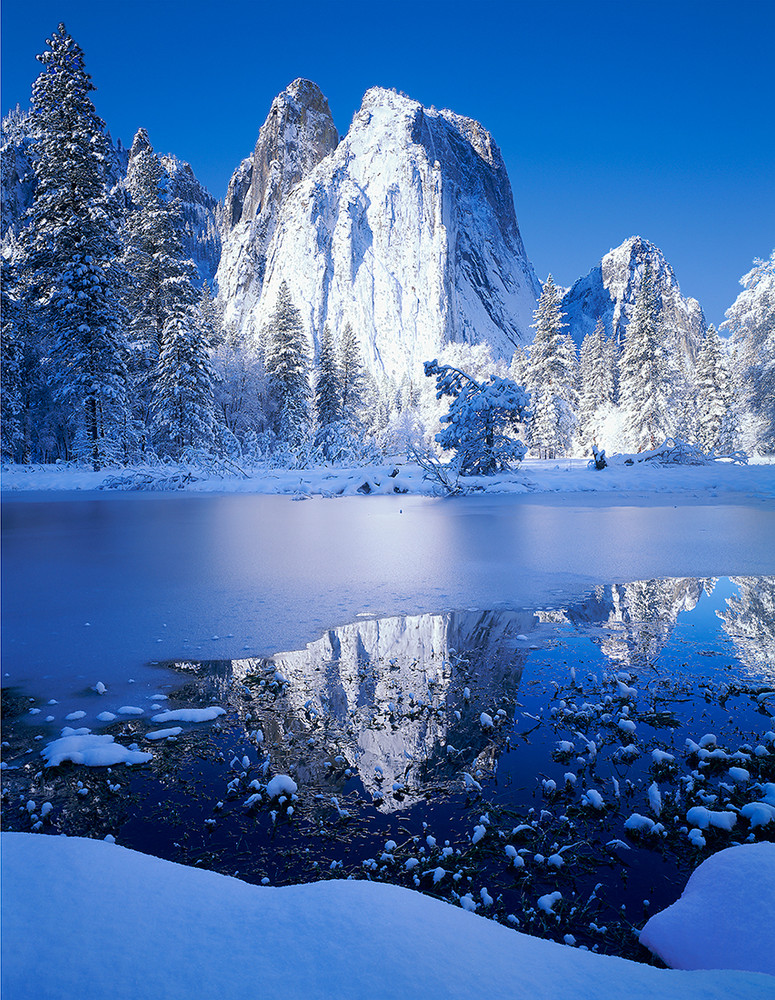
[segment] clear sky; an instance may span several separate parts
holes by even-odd
[[[659,245],[674,268],[683,293],[699,299],[710,322],[720,323],[754,257],[768,257],[775,244],[775,2],[771,0],[589,0],[585,2],[500,0],[385,0],[381,3],[237,0],[2,0],[2,109],[29,104],[30,87],[39,67],[34,58],[60,19],[85,51],[87,68],[98,88],[93,101],[114,136],[129,144],[138,126],[145,126],[156,149],[186,159],[215,197],[223,198],[231,172],[251,150],[274,96],[300,75],[317,82],[328,98],[339,132],[344,134],[365,90],[373,84],[396,88],[429,106],[447,107],[483,122],[503,151],[514,194],[517,216],[527,251],[542,280],[550,271],[565,286],[589,271],[609,249],[636,233]]]

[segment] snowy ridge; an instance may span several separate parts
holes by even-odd
[[[624,241],[620,246],[609,251],[587,276],[578,279],[562,298],[562,308],[573,338],[578,346],[587,334],[591,334],[599,316],[604,321],[607,335],[621,342],[634,309],[635,301],[641,285],[643,269],[646,259],[650,262],[657,302],[661,308],[661,318],[669,343],[694,358],[707,325],[701,307],[695,299],[682,296],[673,269],[657,246],[638,236],[633,236]]]
[[[217,217],[217,201],[197,179],[190,165],[170,154],[158,157],[167,180],[167,194],[170,199],[179,199],[181,208],[182,240],[184,253],[195,263],[201,282],[213,283],[221,254],[221,243]]]
[[[422,378],[421,362],[437,355],[446,343],[488,343],[496,356],[510,358],[516,344],[531,340],[530,327],[540,287],[526,255],[516,220],[511,189],[500,152],[489,134],[476,122],[447,111],[436,111],[394,92],[375,87],[367,92],[345,138],[292,190],[282,204],[271,241],[264,243],[262,234],[241,224],[227,239],[218,278],[220,294],[247,337],[257,344],[285,280],[315,343],[327,321],[336,334],[350,321],[359,338],[365,364],[377,376]],[[234,188],[246,186],[248,169],[243,163],[233,181]],[[266,268],[259,295],[254,274],[261,272],[266,245]]]

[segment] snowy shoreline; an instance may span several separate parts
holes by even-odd
[[[352,468],[272,469],[252,470],[243,476],[226,476],[193,467],[145,467],[104,469],[97,473],[85,467],[5,465],[0,476],[2,499],[54,500],[81,497],[90,500],[130,495],[285,495],[293,498],[388,495],[445,496],[419,466],[405,462]],[[556,503],[627,503],[638,505],[653,503],[749,504],[775,501],[775,463],[740,465],[718,463],[702,466],[660,466],[644,463],[633,467],[617,466],[598,471],[588,468],[586,459],[564,459],[553,461],[528,460],[517,470],[488,477],[466,477],[460,479],[468,497],[506,495],[529,502]]]

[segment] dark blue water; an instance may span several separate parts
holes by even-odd
[[[388,880],[456,902],[470,895],[479,912],[536,934],[647,961],[633,934],[651,913],[677,899],[692,869],[707,855],[735,842],[775,837],[775,823],[753,829],[738,811],[775,781],[775,578],[657,579],[598,587],[572,601],[548,600],[538,609],[454,612],[361,619],[325,632],[311,644],[268,658],[177,660],[158,673],[164,708],[222,704],[228,714],[212,726],[184,725],[180,737],[161,746],[144,739],[151,712],[108,726],[120,742],[152,750],[154,761],[143,768],[90,769],[66,765],[42,772],[38,751],[52,729],[29,719],[27,703],[13,702],[5,728],[5,828],[29,829],[35,822],[23,806],[29,800],[54,804],[41,831],[116,837],[119,843],[167,858],[274,884],[344,876]],[[732,831],[709,828],[700,847],[690,842],[686,811],[697,804],[737,815]],[[291,774],[298,785],[297,800],[269,801],[264,787],[274,773]],[[551,917],[536,905],[542,895],[557,891],[562,896]],[[705,761],[690,749],[710,733],[715,757]],[[633,814],[657,828],[636,833],[625,826]],[[662,811],[656,813],[650,786],[658,788]],[[675,759],[655,762],[654,749]],[[506,848],[523,860],[516,868]]]

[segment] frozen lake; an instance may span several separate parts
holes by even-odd
[[[448,500],[419,497],[315,498],[299,502],[273,495],[184,496],[83,494],[74,500],[31,494],[4,500],[2,515],[2,644],[4,681],[39,697],[74,698],[100,680],[123,702],[129,678],[150,689],[160,676],[147,661],[186,657],[226,659],[299,648],[325,630],[359,618],[478,608],[530,608],[567,602],[601,583],[672,576],[762,575],[775,573],[775,512],[770,505],[698,505],[602,506],[600,498],[473,497]]]

